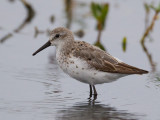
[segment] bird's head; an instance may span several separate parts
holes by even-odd
[[[59,28],[54,28],[56,29],[52,30],[49,38],[49,41],[47,42],[35,52],[33,53],[33,57],[35,55],[44,49],[50,46],[56,46],[57,47],[62,46],[67,43],[69,43],[69,42],[74,40],[74,38],[72,32],[66,28],[61,27],[57,27]]]

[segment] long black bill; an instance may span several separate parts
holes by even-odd
[[[47,43],[46,43],[35,52],[32,54],[34,56],[35,55],[44,49],[50,46],[51,44],[49,40]]]

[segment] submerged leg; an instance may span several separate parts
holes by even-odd
[[[92,96],[92,87],[93,86],[89,85],[90,89],[90,99]]]

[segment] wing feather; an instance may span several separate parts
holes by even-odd
[[[81,42],[79,41],[74,43],[78,44],[76,49],[72,51],[73,55],[73,56],[78,57],[86,61],[90,66],[92,68],[100,71],[113,73],[130,74],[139,74],[148,73],[148,71],[143,70],[129,65],[122,62],[113,57],[108,53],[100,49],[89,44],[85,42]]]

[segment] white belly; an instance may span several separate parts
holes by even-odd
[[[63,60],[58,57],[60,59],[57,59],[58,63],[62,70],[73,78],[74,78],[79,81],[82,82],[87,83],[92,85],[106,83],[112,82],[116,80],[121,77],[126,76],[125,74],[111,73],[104,72],[98,71],[94,69],[90,69],[88,66],[87,62],[84,62],[86,61],[79,59],[81,58],[72,57],[68,59],[70,60],[67,60],[67,63],[63,61]]]

